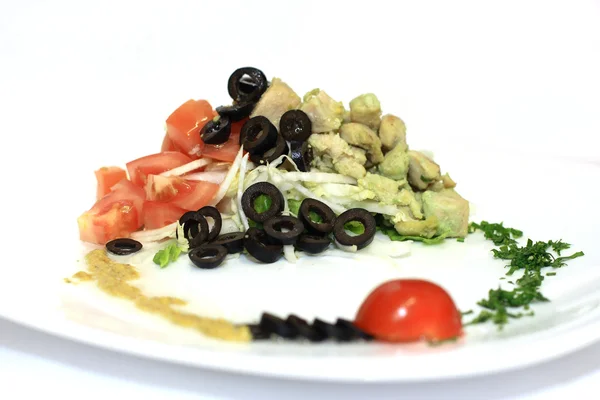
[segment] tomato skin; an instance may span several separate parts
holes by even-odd
[[[232,133],[229,138],[227,142],[222,145],[205,145],[202,155],[206,157],[221,161],[230,162],[234,161],[240,148],[239,141],[240,135]]]
[[[430,341],[438,341],[450,339],[462,336],[462,326],[461,315],[449,294],[442,288],[436,284],[428,281],[416,279],[399,279],[386,282],[380,285],[371,292],[364,301],[358,311],[354,322],[357,327],[374,336],[379,340],[391,342],[412,342],[424,339]]]
[[[146,201],[144,204],[144,220],[143,224],[145,229],[156,229],[161,228],[174,222],[179,220],[179,219],[186,211],[186,210],[169,203],[156,202],[152,201]]]
[[[107,167],[102,167],[94,172],[96,177],[97,183],[96,199],[98,200],[110,192],[112,187],[116,184],[123,179],[127,179],[127,172],[123,169],[119,167],[115,166],[111,166]]]
[[[217,115],[208,101],[202,100],[188,100],[176,109],[166,120],[167,135],[172,142],[174,147],[191,157],[198,158],[205,144],[200,140],[200,131],[208,121]]]
[[[184,154],[176,151],[167,151],[146,156],[136,159],[127,163],[126,166],[131,182],[140,187],[144,187],[148,175],[152,174],[157,175],[161,173],[191,162],[193,160]]]
[[[185,181],[187,186],[186,190],[180,190],[176,197],[170,203],[189,211],[195,211],[209,204],[219,189],[219,185],[211,182],[201,181]]]
[[[127,237],[142,226],[143,220],[143,208],[145,199],[145,195],[143,190],[124,178],[116,184],[111,191],[100,199],[87,211],[81,214],[77,220],[79,229],[80,240],[87,242],[102,245],[113,239],[121,237]]]

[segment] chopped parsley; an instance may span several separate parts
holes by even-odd
[[[182,251],[182,249],[178,247],[177,243],[171,243],[163,249],[158,251],[153,258],[153,262],[158,265],[162,268],[165,268],[169,263],[177,260]]]
[[[487,298],[480,300],[477,304],[485,309],[465,325],[471,325],[493,321],[501,330],[509,320],[533,315],[533,311],[525,312],[529,310],[531,304],[549,301],[540,291],[544,278],[542,268],[559,268],[566,265],[565,261],[584,256],[583,252],[579,251],[567,256],[560,256],[561,252],[570,248],[570,244],[562,242],[562,240],[545,242],[528,240],[524,246],[520,246],[516,239],[523,236],[523,232],[512,228],[504,227],[502,223],[489,223],[483,220],[480,224],[471,223],[468,232],[483,231],[484,237],[494,242],[498,248],[492,250],[494,258],[510,261],[506,264],[508,277],[518,271],[523,270],[522,276],[514,281],[508,281],[515,286],[511,291],[500,288],[489,290]],[[552,276],[556,273],[548,272],[545,276]]]

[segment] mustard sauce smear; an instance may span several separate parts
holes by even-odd
[[[252,338],[249,328],[244,325],[235,325],[223,319],[208,318],[177,310],[172,306],[181,306],[188,303],[178,298],[165,296],[159,297],[152,297],[144,295],[140,289],[127,282],[139,279],[139,272],[131,265],[116,262],[110,259],[104,249],[91,250],[86,256],[87,271],[79,271],[70,279],[64,279],[68,283],[94,281],[102,291],[112,296],[128,300],[134,303],[137,308],[146,312],[160,316],[174,324],[179,326],[193,329],[210,337],[228,341],[249,342]]]

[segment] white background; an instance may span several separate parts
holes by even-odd
[[[264,2],[214,1],[210,2],[58,1],[54,2],[1,2],[0,10],[0,117],[22,128],[4,133],[5,153],[15,136],[31,138],[31,148],[13,150],[26,153],[31,161],[40,153],[55,152],[55,164],[43,168],[62,177],[87,175],[101,163],[123,163],[122,149],[134,148],[141,154],[157,151],[166,114],[188,98],[209,97],[215,106],[226,101],[225,81],[232,69],[249,64],[292,83],[302,93],[318,86],[344,101],[368,90],[379,94],[385,112],[396,112],[407,122],[410,145],[441,151],[462,150],[464,155],[485,147],[558,154],[600,161],[596,145],[600,124],[600,4],[592,1],[403,2],[375,1]],[[430,384],[365,386],[312,385],[223,375],[127,357],[60,340],[0,320],[0,397],[8,398],[59,391],[67,398],[133,394],[135,398],[191,398],[198,393],[207,398],[290,398],[298,390],[297,398],[400,398],[542,398],[592,398],[581,391],[597,389],[600,376],[600,349],[598,345],[543,366],[493,377]],[[115,141],[115,152],[94,153],[94,143],[106,136]],[[50,193],[57,193],[56,180],[38,178],[35,183]],[[141,98],[153,100],[144,110],[129,107]],[[58,126],[65,132],[64,141],[49,133]],[[23,182],[19,174],[9,174],[5,182]],[[93,190],[92,178],[80,185]]]

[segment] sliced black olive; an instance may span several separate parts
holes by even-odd
[[[299,218],[310,232],[320,234],[327,234],[333,231],[336,218],[334,213],[329,206],[318,200],[310,198],[305,198],[302,202],[298,214]],[[314,213],[320,217],[321,221],[319,222],[313,221],[311,217],[311,213]]]
[[[195,248],[203,244],[207,241],[209,233],[209,229],[208,224],[204,216],[196,212],[193,220],[188,220],[184,225],[184,236],[188,239],[190,248]]]
[[[373,336],[368,334],[357,327],[350,321],[340,318],[338,318],[335,325],[339,328],[346,332],[346,334],[351,340],[354,339],[373,340],[374,338]]]
[[[232,99],[239,102],[248,101],[257,101],[267,89],[268,83],[265,74],[259,69],[251,67],[242,67],[233,72],[228,81],[228,92]]]
[[[285,139],[281,136],[277,136],[277,140],[275,146],[262,154],[251,154],[249,158],[253,163],[262,165],[273,162],[276,159],[282,155],[288,153],[289,149],[288,145]]]
[[[222,218],[220,213],[216,207],[210,206],[205,206],[200,209],[196,212],[206,218],[213,218],[213,225],[210,229],[208,234],[207,241],[212,241],[217,238],[221,230],[222,224]]]
[[[272,244],[264,231],[256,228],[249,228],[246,232],[244,239],[244,246],[250,255],[259,261],[266,263],[275,263],[282,255],[283,248],[281,244]]]
[[[350,341],[350,335],[348,335],[346,331],[337,326],[333,324],[328,323],[320,319],[315,318],[312,325],[314,330],[318,332],[327,338],[333,339],[337,341]]]
[[[184,236],[187,240],[188,239],[188,235],[186,234],[186,230],[185,223],[190,220],[194,219],[196,215],[196,211],[188,211],[182,215],[178,221],[179,225],[183,227]],[[179,238],[177,228],[176,230],[176,237]],[[189,229],[189,224],[188,226],[188,231]]]
[[[228,141],[231,133],[231,123],[228,117],[221,116],[215,119],[209,121],[205,124],[200,133],[201,138],[204,143],[212,145],[216,145],[223,144]]]
[[[345,246],[351,246],[356,245],[359,250],[369,245],[373,240],[376,230],[376,223],[375,219],[367,210],[360,208],[353,208],[355,209],[350,209],[339,215],[336,219],[333,231],[336,241]],[[354,236],[350,236],[344,229],[345,224],[352,221],[356,221],[361,223],[364,227],[364,233]]]
[[[312,124],[307,114],[300,110],[289,110],[283,114],[280,120],[279,132],[286,140],[302,142],[306,141],[312,133]]]
[[[297,330],[293,326],[282,319],[276,316],[269,313],[263,313],[260,320],[259,325],[263,332],[266,332],[277,335],[284,338],[291,339],[296,338],[298,334]]]
[[[329,246],[331,242],[330,238],[326,235],[301,234],[298,238],[294,246],[299,250],[312,254],[317,254],[322,252],[326,250]]]
[[[243,145],[245,151],[251,154],[262,154],[264,153],[276,145],[278,135],[276,127],[264,116],[255,116],[257,117],[250,118],[242,127],[240,135],[240,145]]]
[[[313,159],[313,155],[311,146],[306,142],[301,142],[294,141],[290,142],[291,156],[292,159],[300,171],[306,172],[310,171],[310,165]]]
[[[266,220],[263,226],[265,232],[271,239],[284,245],[294,244],[304,230],[304,225],[300,220],[292,216],[277,216]],[[283,232],[284,228],[287,232]]]
[[[216,110],[218,114],[222,117],[227,117],[232,122],[237,122],[249,116],[255,107],[256,103],[252,101],[248,101],[244,102],[235,102],[231,105],[217,107]]]
[[[129,238],[118,238],[107,242],[105,246],[107,251],[116,255],[127,255],[135,253],[141,250],[143,246],[140,242]]]
[[[307,339],[312,342],[318,342],[327,338],[319,331],[315,329],[307,323],[307,321],[295,315],[289,315],[285,322],[297,331],[298,335]]]
[[[266,182],[260,182],[252,185],[246,189],[242,196],[241,202],[242,208],[246,216],[252,220],[261,223],[281,213],[284,205],[284,199],[282,194],[277,187],[270,183]],[[257,212],[254,207],[254,201],[261,195],[267,195],[271,200],[271,204],[269,209],[261,213]]]
[[[269,339],[271,336],[271,332],[266,331],[259,325],[261,324],[247,324],[248,327],[252,336],[253,340],[262,340]]]
[[[211,244],[208,244],[193,248],[189,253],[189,257],[193,264],[199,268],[206,269],[212,269],[218,267],[224,260],[227,255],[227,249],[223,246]]]
[[[244,240],[245,232],[232,232],[230,233],[224,234],[217,237],[212,243],[224,246],[228,251],[229,254],[242,253],[244,246]]]

